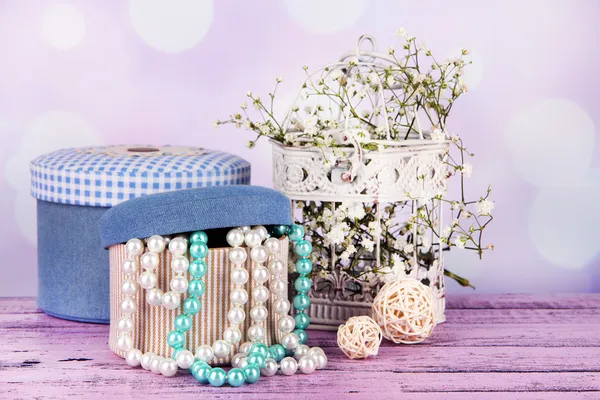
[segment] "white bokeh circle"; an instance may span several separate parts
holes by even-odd
[[[366,9],[367,1],[363,0],[284,0],[289,14],[292,19],[301,26],[310,31],[317,33],[330,33],[340,31],[349,27],[356,23]]]
[[[525,180],[539,187],[558,186],[568,184],[585,176],[591,163],[593,154],[595,137],[593,121],[583,109],[572,101],[558,98],[547,98],[524,110],[515,116],[509,121],[505,134],[505,141],[516,170]]]
[[[597,205],[600,198],[600,181],[584,181],[570,186],[549,188],[542,188],[533,202],[528,221],[529,236],[535,248],[542,257],[553,265],[569,269],[579,268],[583,267],[595,258],[600,250],[600,242],[597,237],[600,224],[600,210]]]
[[[175,53],[185,51],[194,47],[204,38],[210,27],[213,17],[213,7],[212,0],[130,0],[129,13],[131,21],[138,35],[149,45],[158,50],[169,53]]]
[[[17,223],[23,234],[34,243],[36,242],[36,222],[35,201],[30,195],[30,173],[29,164],[31,160],[40,155],[63,148],[90,146],[102,144],[102,139],[93,126],[83,117],[77,114],[65,111],[56,110],[44,113],[29,120],[24,127],[20,149],[7,160],[5,167],[5,173],[8,183],[17,191],[14,214]]]
[[[61,50],[68,50],[78,45],[83,39],[86,33],[86,26],[84,17],[78,8],[70,4],[56,4],[45,10],[41,17],[39,28],[41,37],[49,44]]]

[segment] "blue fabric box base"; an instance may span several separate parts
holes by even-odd
[[[38,200],[37,205],[38,239],[38,274],[39,278],[38,297],[38,304],[41,310],[47,314],[58,318],[82,322],[110,324],[109,274],[109,252],[102,247],[98,227],[98,220],[109,209],[104,207],[87,207],[54,203]]]

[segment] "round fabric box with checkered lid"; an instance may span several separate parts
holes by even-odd
[[[109,254],[101,247],[98,229],[98,221],[109,208],[130,199],[161,192],[213,186],[246,185],[250,184],[250,164],[239,157],[226,153],[199,148],[178,146],[124,145],[113,146],[64,149],[38,157],[31,162],[31,193],[37,200],[38,242],[38,273],[39,277],[38,302],[41,309],[48,314],[61,318],[85,322],[110,323],[109,279]]]

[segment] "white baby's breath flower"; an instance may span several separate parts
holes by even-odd
[[[240,107],[241,109],[246,110],[248,107],[247,103],[245,102],[241,104]]]
[[[402,250],[407,245],[407,241],[404,238],[400,237],[394,241],[393,246],[396,250]]]
[[[354,254],[357,251],[354,245],[351,244],[347,246],[345,251],[350,255]]]
[[[373,251],[375,243],[375,242],[370,239],[365,237],[365,238],[362,239],[360,243],[367,251]]]
[[[443,131],[438,128],[434,128],[431,133],[431,139],[434,141],[441,141],[445,139],[445,135]]]
[[[495,207],[494,203],[488,200],[481,200],[475,204],[476,212],[477,210],[478,215],[485,216],[489,216],[494,208]]]
[[[471,177],[473,170],[473,166],[471,165],[472,164],[466,163],[462,165],[460,169],[462,174],[466,176],[467,178]]]
[[[403,249],[404,253],[408,254],[413,253],[414,249],[414,245],[409,243],[410,244],[406,244]]]
[[[250,91],[247,91],[246,93],[247,97],[252,97],[253,95],[254,94]]]
[[[276,78],[276,82],[279,83],[283,82],[284,78],[281,76],[280,76]]]
[[[465,236],[459,236],[454,239],[454,244],[457,248],[462,249],[464,249],[466,245],[467,239]]]
[[[404,29],[406,28],[400,28],[396,31],[396,35],[399,37],[405,37],[407,34],[406,30]]]
[[[318,272],[319,277],[320,277],[324,279],[328,277],[329,274],[328,271],[324,270],[322,270]]]
[[[217,120],[213,122],[213,128],[217,128],[219,126],[219,122],[221,121]]]
[[[349,258],[350,254],[346,251],[345,251],[340,254],[340,260],[344,262],[350,261],[349,260]]]
[[[347,216],[352,219],[360,219],[364,218],[366,214],[365,213],[364,207],[362,203],[352,203],[348,208],[347,212]]]

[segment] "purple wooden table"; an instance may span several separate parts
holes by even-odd
[[[323,346],[330,360],[327,368],[312,375],[278,376],[263,379],[256,384],[235,388],[212,388],[198,384],[189,374],[167,379],[139,369],[131,369],[107,348],[108,326],[68,322],[46,316],[37,309],[34,298],[0,298],[0,399],[67,398],[148,398],[158,397],[179,399],[194,398],[205,395],[214,398],[240,397],[261,399],[282,397],[309,398],[356,398],[483,399],[491,398],[560,399],[571,398],[600,399],[600,294],[539,296],[517,295],[471,295],[450,297],[446,323],[436,327],[432,337],[423,344],[409,346],[392,344],[384,340],[378,356],[361,361],[347,359],[337,347],[334,332],[310,331],[310,345]]]

